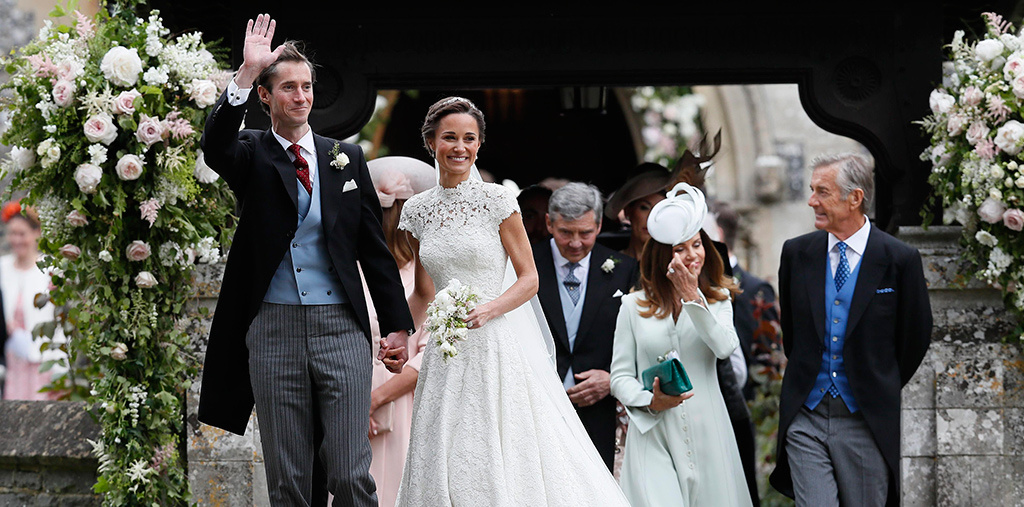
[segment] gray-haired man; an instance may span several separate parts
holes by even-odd
[[[546,224],[553,239],[533,244],[539,279],[538,296],[555,340],[558,372],[577,411],[595,446],[611,470],[614,458],[616,419],[616,402],[610,395],[609,373],[615,324],[622,295],[629,292],[639,274],[636,260],[595,243],[601,227],[602,201],[600,191],[594,186],[581,183],[570,183],[555,191],[550,198]]]

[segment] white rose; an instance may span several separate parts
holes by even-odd
[[[1007,50],[1014,51],[1018,50],[1021,46],[1020,39],[1016,36],[1010,33],[1005,33],[1000,36],[999,39]]]
[[[126,91],[122,91],[115,99],[113,105],[113,111],[118,114],[133,114],[135,111],[134,103],[135,99],[141,96],[141,93],[134,89]]]
[[[954,88],[959,85],[959,79],[957,75],[955,66],[953,62],[946,61],[942,63],[942,86],[948,89]]]
[[[979,88],[975,86],[968,86],[963,92],[961,96],[961,104],[969,106],[977,106],[984,99],[984,92]]]
[[[159,118],[142,115],[136,133],[136,137],[138,141],[149,147],[158,142],[162,141],[164,135],[167,131],[166,126]]]
[[[1018,52],[1014,52],[1007,60],[1003,67],[1003,75],[1005,80],[1010,81],[1021,74],[1024,69],[1024,55],[1022,55]]]
[[[1002,202],[989,196],[978,209],[977,213],[982,220],[988,223],[996,223],[1002,220],[1002,216],[1005,211],[1005,207]]]
[[[947,123],[947,130],[950,136],[956,136],[962,133],[968,119],[966,115],[959,113],[950,114]]]
[[[989,167],[989,174],[990,178],[998,180],[1004,176],[1004,172],[1002,168],[998,164],[994,164]]]
[[[1021,149],[1020,142],[1024,135],[1024,124],[1014,120],[1009,120],[998,128],[994,142],[1001,150],[1011,155],[1016,155]]]
[[[111,262],[113,258],[110,252],[106,250],[104,250],[99,252],[98,257],[101,261],[106,262]]]
[[[11,159],[19,170],[25,170],[35,164],[36,160],[36,155],[34,150],[18,146],[13,146],[10,153],[10,157]]]
[[[1014,185],[1018,188],[1024,189],[1024,175],[1018,177],[1016,181],[1015,180]]]
[[[43,168],[48,168],[58,161],[59,161],[61,153],[60,145],[53,138],[48,138],[41,143],[37,148],[37,154],[41,156],[42,158],[40,162]]]
[[[1012,91],[1014,95],[1018,98],[1024,98],[1024,72],[1022,74],[1014,78],[1011,83],[1012,85]]]
[[[947,113],[952,109],[956,102],[955,98],[952,96],[939,90],[933,90],[930,95],[929,100],[929,105],[934,114],[942,114]]]
[[[82,164],[77,167],[74,175],[74,179],[79,188],[83,193],[90,194],[96,193],[97,189],[102,177],[102,171],[100,167],[92,164]]]
[[[990,131],[987,125],[981,121],[976,121],[971,124],[967,131],[966,137],[970,144],[975,145],[986,139]]]
[[[72,60],[66,60],[57,65],[57,75],[60,80],[73,81],[84,72],[84,67],[79,62]]]
[[[219,175],[214,171],[205,163],[205,159],[202,150],[199,150],[194,171],[194,176],[199,183],[209,184],[219,180]]]
[[[58,250],[61,255],[66,258],[70,260],[77,260],[80,256],[82,252],[80,248],[74,245],[70,244],[65,244]]]
[[[134,86],[138,80],[139,75],[142,71],[142,62],[135,48],[130,49],[120,46],[115,46],[106,53],[101,61],[100,68],[106,78],[116,85],[125,87]]]
[[[112,117],[107,113],[103,112],[94,115],[87,120],[83,128],[86,138],[93,143],[100,142],[107,146],[117,138],[117,130],[112,120]]]
[[[135,180],[139,178],[143,172],[144,166],[142,159],[136,155],[132,154],[126,154],[117,162],[115,169],[118,176],[121,180],[128,181]]]
[[[976,233],[975,238],[978,242],[984,245],[991,247],[995,247],[998,243],[998,241],[996,237],[986,231],[981,230]]]
[[[187,93],[201,110],[217,102],[218,92],[216,84],[209,80],[193,79],[191,83],[187,87]]]
[[[454,331],[455,336],[459,339],[465,339],[468,333],[468,329],[464,327],[459,327],[461,328],[456,328]]]
[[[54,83],[52,94],[54,103],[61,107],[65,107],[71,104],[74,98],[75,86],[73,82],[64,80],[59,80]]]
[[[159,284],[158,283],[154,275],[147,271],[142,271],[137,275],[135,279],[136,285],[140,288],[151,288]]]
[[[978,60],[984,62],[989,62],[1001,55],[1005,48],[1003,43],[995,39],[986,39],[978,43],[975,48],[975,55]]]
[[[126,344],[119,342],[118,341],[112,349],[110,353],[111,357],[116,360],[121,361],[125,360],[127,356],[128,348]]]

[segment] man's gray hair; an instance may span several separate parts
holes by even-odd
[[[836,183],[841,193],[840,197],[844,199],[854,190],[858,188],[862,190],[864,195],[860,211],[866,215],[873,208],[874,192],[874,181],[873,166],[863,157],[853,153],[841,153],[839,154],[817,156],[812,162],[812,171],[820,167],[833,166],[837,168]]]
[[[573,182],[565,185],[552,193],[549,202],[548,212],[552,219],[557,215],[568,222],[578,219],[589,211],[594,211],[595,223],[600,223],[603,211],[602,195],[599,189],[592,185],[577,182]]]

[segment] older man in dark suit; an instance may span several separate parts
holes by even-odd
[[[610,370],[615,323],[622,296],[630,291],[639,274],[636,260],[595,243],[601,227],[602,201],[599,189],[582,183],[570,183],[555,191],[550,198],[547,216],[547,228],[553,236],[551,240],[535,243],[533,247],[539,278],[538,296],[555,342],[558,372],[583,424],[598,451],[611,470],[615,451],[616,401],[610,394]]]
[[[223,177],[237,197],[241,210],[211,330],[204,369],[199,414],[200,421],[242,434],[255,403],[260,429],[272,505],[310,505],[315,459],[326,470],[326,485],[338,505],[376,506],[375,487],[368,470],[372,455],[367,437],[372,362],[368,313],[356,264],[359,260],[377,311],[383,341],[381,356],[388,368],[398,372],[406,360],[405,343],[413,324],[395,261],[389,253],[380,224],[382,213],[360,148],[313,134],[307,121],[313,100],[314,67],[295,46],[287,43],[271,51],[275,23],[265,14],[247,26],[242,66],[208,118],[202,141],[207,163]],[[255,83],[263,108],[269,111],[272,128],[265,131],[239,130],[248,96]]]
[[[809,205],[814,209],[817,232],[791,239],[783,247],[779,276],[780,301],[784,348],[789,360],[782,387],[777,466],[770,479],[773,487],[795,498],[798,505],[820,506],[839,505],[875,506],[898,503],[901,389],[919,367],[930,342],[932,315],[919,252],[871,225],[866,215],[873,197],[873,174],[867,162],[859,156],[848,154],[819,158],[813,164]]]

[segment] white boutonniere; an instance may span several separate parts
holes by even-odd
[[[331,158],[330,165],[339,171],[349,164],[350,160],[346,153],[340,152],[340,145],[336,142],[333,148],[329,154]]]
[[[611,273],[620,261],[621,260],[613,257],[609,257],[602,263],[601,268],[605,273]]]

